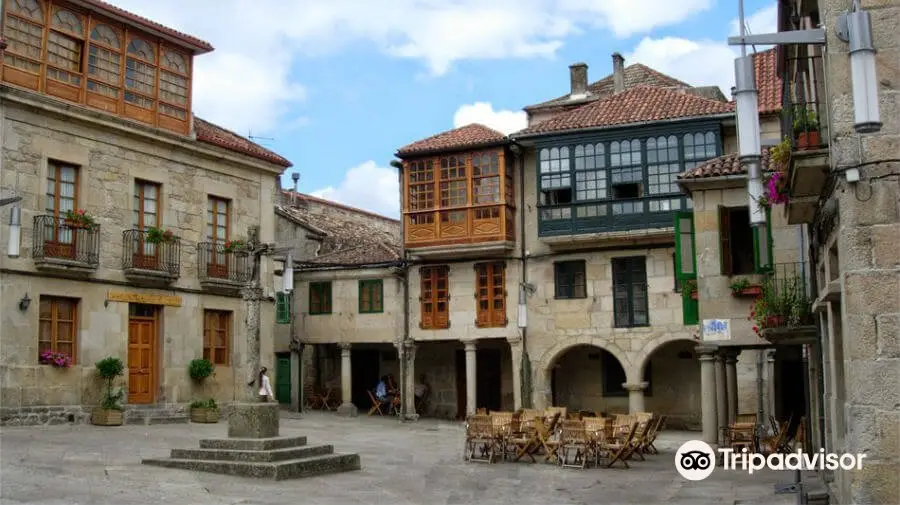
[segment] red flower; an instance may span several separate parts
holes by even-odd
[[[754,325],[752,328],[753,331],[758,333],[758,327]]]

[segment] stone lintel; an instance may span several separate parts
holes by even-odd
[[[273,438],[279,436],[279,405],[274,402],[258,403],[233,403],[228,419],[228,437],[233,438],[248,438],[252,439]]]

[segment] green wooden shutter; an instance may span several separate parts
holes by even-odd
[[[291,322],[291,318],[290,295],[283,292],[276,293],[276,322],[279,324],[287,324]]]
[[[276,399],[279,403],[291,404],[291,360],[289,356],[277,356],[275,378],[275,386],[274,391]]]
[[[767,273],[772,271],[773,267],[772,233],[771,230],[771,209],[766,207],[766,223],[765,225],[752,228],[753,234],[754,260],[755,271],[758,273]]]
[[[692,296],[693,290],[686,287],[686,281],[696,282],[697,274],[696,262],[695,239],[693,220],[693,212],[676,212],[675,217],[675,234],[676,244],[675,259],[676,277],[682,286],[683,318],[684,324],[697,324],[699,320],[699,305],[698,300],[694,300]]]

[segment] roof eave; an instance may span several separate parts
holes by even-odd
[[[668,124],[693,121],[700,119],[723,119],[735,116],[734,112],[706,115],[648,121],[629,123],[623,123],[619,124],[566,129],[553,131],[518,134],[514,133],[510,135],[510,140],[515,141],[546,136],[556,136],[579,132],[607,131],[608,130],[663,124]]]
[[[676,182],[683,191],[689,194],[697,190],[720,189],[732,187],[738,187],[739,185],[734,183],[747,180],[747,173],[742,174],[737,174],[718,176],[701,177],[681,179],[677,179]]]
[[[447,153],[451,153],[481,149],[490,147],[505,146],[511,143],[510,136],[500,140],[454,147],[448,147],[437,149],[432,149],[409,151],[398,151],[394,153],[394,156],[400,159],[405,160],[431,155]]]
[[[533,111],[556,107],[561,107],[575,105],[573,106],[581,105],[597,101],[601,97],[598,95],[588,95],[587,97],[575,100],[569,99],[565,100],[555,99],[560,101],[550,101],[523,107],[523,111]]]

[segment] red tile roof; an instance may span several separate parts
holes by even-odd
[[[782,105],[782,99],[783,87],[781,75],[778,72],[777,67],[776,48],[753,54],[754,70],[758,92],[758,105],[760,114],[770,114],[780,112]]]
[[[401,222],[397,219],[391,218],[374,212],[318,197],[308,194],[298,192],[296,197],[300,200],[304,200],[331,206],[353,212],[384,220],[388,222],[397,223]],[[282,189],[282,202],[289,203],[291,199],[292,190]]]
[[[604,127],[704,116],[734,113],[734,104],[700,97],[681,90],[641,85],[562,114],[517,132],[513,136],[558,132],[585,128]]]
[[[737,153],[731,153],[715,158],[711,159],[691,169],[684,172],[678,176],[678,180],[693,180],[746,174],[746,170],[741,165]],[[761,167],[764,172],[775,170],[771,165],[771,153],[770,149],[764,149],[761,153],[762,157],[761,162]]]
[[[104,1],[100,0],[81,0],[81,2],[102,11],[105,11],[110,14],[119,16],[144,27],[149,29],[158,31],[194,48],[196,54],[213,51],[213,46],[207,42],[200,39],[165,26],[161,24],[130,12]]]
[[[624,68],[624,82],[625,90],[642,85],[647,85],[661,87],[691,87],[686,83],[639,63],[630,65]],[[614,93],[614,84],[613,75],[611,74],[587,86],[592,98],[584,100],[593,100],[606,98]],[[541,103],[525,107],[525,111],[535,109],[564,105],[570,100],[570,94],[566,95]]]
[[[506,136],[502,133],[481,124],[474,123],[440,133],[412,143],[400,148],[397,152],[397,156],[411,155],[454,150],[464,148],[484,146],[506,142]]]
[[[279,155],[233,132],[195,116],[194,117],[194,125],[198,141],[206,143],[244,154],[285,167],[294,166],[291,162]]]

